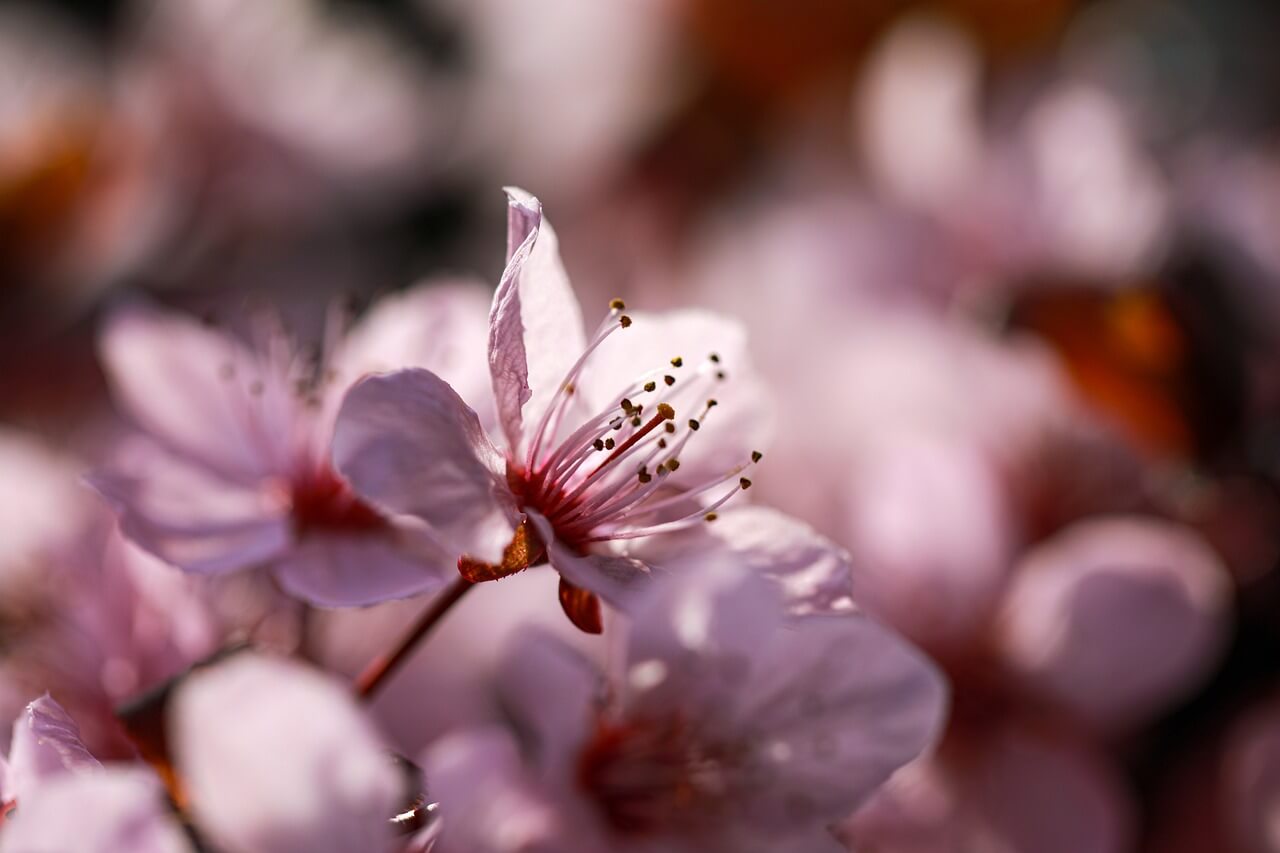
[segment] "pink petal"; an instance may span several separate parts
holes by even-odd
[[[17,813],[5,822],[0,838],[0,853],[61,853],[69,850],[84,853],[194,853],[194,849],[165,803],[164,791],[156,777],[144,768],[113,768],[82,775],[70,774],[52,780],[24,798]]]
[[[100,769],[101,763],[89,753],[82,740],[79,727],[66,711],[47,694],[29,703],[14,724],[9,757],[8,785],[1,798],[7,800],[25,798],[49,779],[70,771],[81,772]]]
[[[1230,581],[1218,557],[1194,531],[1153,518],[1127,517],[1076,523],[1027,555],[1017,573],[1000,615],[999,640],[1006,663],[1035,689],[1094,724],[1110,726],[1136,723],[1182,696],[1206,675],[1223,649],[1230,617]]]
[[[412,367],[427,368],[446,381],[476,410],[486,430],[496,427],[486,356],[490,291],[479,283],[448,280],[428,282],[405,291],[381,297],[344,338],[328,366],[337,373],[336,382],[347,386],[366,375]]]
[[[743,806],[753,824],[779,827],[818,817],[831,821],[847,815],[897,770],[929,749],[939,737],[946,719],[947,687],[942,676],[928,659],[890,630],[859,614],[802,616],[763,642],[738,698],[723,716],[724,729],[750,732],[763,747],[764,777]]]
[[[543,516],[529,511],[528,515],[543,541],[547,543],[548,561],[564,578],[576,586],[593,592],[615,607],[625,608],[638,590],[649,578],[649,568],[640,561],[619,555],[603,554],[580,555],[557,540],[553,529]]]
[[[504,462],[486,436],[476,416],[447,383],[428,370],[412,369],[363,378],[348,393],[337,418],[333,443],[334,463],[359,495],[393,512],[414,515],[426,521],[456,555],[464,554],[489,562],[497,562],[513,531],[512,512],[502,500],[509,492],[500,474]]]
[[[122,533],[144,550],[191,573],[212,574],[255,567],[273,559],[287,548],[292,538],[285,495],[276,495],[260,485],[248,486],[230,482],[144,442],[118,452],[115,469],[93,473],[87,479],[118,515]]]
[[[392,843],[389,819],[401,804],[403,778],[386,753],[382,742],[344,685],[295,663],[245,654],[194,674],[176,692],[171,719],[175,755],[199,825],[218,846],[246,853],[349,853],[353,851],[390,851]]]
[[[535,427],[554,393],[586,346],[581,312],[561,262],[555,233],[543,218],[539,201],[523,190],[508,187],[508,261],[493,300],[490,316],[489,363],[498,415],[511,453],[520,453],[526,427]]]
[[[657,314],[630,312],[633,325],[612,335],[592,356],[579,384],[583,397],[600,407],[609,404],[618,394],[644,372],[662,368],[677,380],[668,390],[660,382],[657,400],[669,399],[681,425],[690,418],[701,418],[707,398],[715,398],[718,405],[703,418],[700,430],[681,454],[680,482],[694,483],[749,461],[752,451],[766,449],[772,433],[772,401],[750,361],[745,328],[736,321],[704,310],[686,310]],[[692,397],[681,392],[700,371],[706,380]],[[684,366],[674,369],[670,360],[681,356]],[[712,379],[717,370],[724,372],[724,380]],[[707,360],[712,353],[721,358],[717,364]]]
[[[1229,818],[1229,830],[1241,843],[1240,849],[1252,851],[1273,851],[1280,848],[1280,830],[1275,817],[1276,804],[1280,795],[1280,703],[1273,697],[1260,706],[1253,708],[1233,725],[1225,743],[1221,760],[1221,785],[1218,802],[1224,806]],[[1196,793],[1202,796],[1206,779],[1201,775],[1194,780]]]
[[[735,701],[766,637],[771,637],[781,624],[782,617],[778,589],[763,578],[743,571],[735,566],[716,562],[703,570],[667,578],[653,585],[628,613],[631,619],[627,657],[627,682],[632,689],[627,704],[642,716],[650,712],[658,715],[676,706],[695,719],[718,716]]]
[[[282,586],[290,595],[322,607],[363,606],[435,591],[456,574],[456,556],[446,552],[420,532],[392,527],[386,531],[366,534],[310,534],[274,563],[273,571]]]
[[[100,340],[100,356],[118,402],[137,423],[172,450],[235,482],[252,483],[287,466],[293,437],[291,388],[286,377],[274,375],[274,370],[241,343],[186,316],[135,306],[117,312],[108,320]],[[260,388],[258,395],[249,389]]]
[[[518,729],[536,745],[540,766],[548,770],[549,775],[572,774],[578,750],[591,730],[595,711],[604,687],[599,671],[584,655],[544,629],[525,627],[508,640],[508,652],[499,665],[497,676],[500,701],[507,714],[519,722]]]
[[[465,733],[447,736],[432,747],[424,762],[425,773],[446,817],[443,826],[441,846],[444,853],[563,853],[566,835],[561,815],[529,776],[523,765],[516,744],[504,728],[476,728]],[[597,848],[579,834],[572,849],[586,853],[596,853]]]
[[[630,552],[648,565],[676,574],[692,571],[712,561],[731,562],[770,578],[781,586],[786,607],[792,613],[821,612],[848,609],[852,604],[853,569],[847,551],[819,534],[806,524],[774,510],[762,507],[744,506],[721,512],[715,523],[698,526],[682,533],[641,540]]]

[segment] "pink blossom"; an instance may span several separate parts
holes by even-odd
[[[663,536],[715,521],[718,509],[751,485],[747,470],[762,457],[756,448],[768,430],[768,410],[747,362],[745,336],[737,324],[704,311],[680,311],[661,316],[630,315],[618,299],[589,339],[584,336],[580,309],[560,261],[555,237],[536,199],[519,190],[509,190],[508,263],[495,296],[490,316],[489,365],[503,442],[494,442],[464,399],[437,374],[417,369],[364,379],[350,391],[339,414],[334,439],[334,462],[359,493],[387,510],[423,518],[460,558],[462,576],[476,582],[507,576],[545,558],[562,575],[561,600],[569,617],[586,630],[600,630],[598,594],[616,605],[653,565],[645,550]],[[764,514],[761,522],[788,529],[787,546],[765,536],[756,545],[762,557],[807,538],[817,549],[790,548],[807,561],[836,550],[800,524]],[[847,580],[847,565],[840,557],[825,564]]]
[[[531,634],[514,646],[499,681],[512,727],[481,727],[452,734],[429,750],[426,772],[444,815],[442,848],[449,851],[690,851],[839,850],[824,828],[846,816],[895,770],[930,746],[942,723],[946,689],[934,668],[905,642],[867,618],[848,614],[787,616],[779,589],[754,572],[725,565],[668,577],[643,592],[633,611],[617,676],[605,686],[577,653],[543,635]]]
[[[221,330],[206,327],[191,318],[142,307],[125,308],[111,318],[102,337],[102,357],[118,401],[152,439],[122,453],[110,469],[94,474],[92,482],[119,513],[123,533],[151,553],[189,572],[208,575],[265,566],[288,593],[322,606],[362,604],[429,591],[439,585],[448,562],[419,522],[388,516],[356,497],[328,461],[333,417],[344,390],[365,372],[419,364],[436,368],[464,388],[481,358],[467,332],[478,325],[482,303],[474,291],[460,286],[419,289],[384,301],[340,341],[333,333],[319,364],[309,363],[274,324],[260,323],[252,346]]]

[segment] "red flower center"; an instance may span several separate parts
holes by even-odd
[[[291,515],[295,531],[299,536],[309,532],[330,532],[353,533],[371,532],[384,529],[388,522],[379,512],[356,496],[348,484],[329,467],[325,466],[292,481],[291,487]]]

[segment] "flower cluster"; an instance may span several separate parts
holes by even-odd
[[[849,554],[802,522],[747,500],[773,420],[763,383],[754,376],[743,327],[710,311],[632,312],[616,298],[590,335],[537,198],[509,190],[508,257],[487,317],[477,288],[433,285],[384,301],[353,327],[332,311],[319,352],[301,349],[278,321],[252,315],[244,333],[142,304],[121,306],[104,323],[99,352],[117,402],[134,426],[87,477],[100,502],[68,487],[75,464],[11,439],[46,505],[26,509],[30,518],[75,506],[83,518],[14,549],[10,596],[27,619],[5,621],[14,689],[45,695],[15,708],[13,743],[0,765],[0,851],[403,852],[842,850],[836,830],[900,768],[927,753],[941,733],[948,703],[944,677],[908,640],[858,610]],[[438,625],[481,638],[502,630],[458,606],[517,576],[551,575],[566,622],[510,632],[495,663],[478,676],[501,710],[421,734],[412,754],[380,724],[377,701]],[[424,613],[353,681],[325,668],[315,622],[356,607],[424,595]],[[415,692],[408,713],[450,703],[447,692]],[[40,575],[56,569],[66,577],[59,602]]]

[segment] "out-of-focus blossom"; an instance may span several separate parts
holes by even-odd
[[[445,13],[459,24],[471,47],[474,74],[465,81],[467,104],[463,114],[463,149],[488,161],[487,166],[501,175],[516,176],[558,202],[593,192],[610,182],[681,90],[674,29],[675,5],[667,0],[622,0],[604,6],[587,0],[553,0],[533,6],[514,0],[454,0],[430,4],[433,14]]]
[[[324,214],[323,200],[339,192],[349,199],[383,204],[424,183],[433,171],[423,166],[441,157],[437,147],[446,124],[438,113],[441,89],[413,53],[372,21],[350,10],[340,15],[315,0],[295,0],[266,4],[243,0],[196,0],[179,4],[141,0],[135,5],[134,83],[163,115],[194,180],[210,187],[214,203],[244,214],[283,212],[304,219]]]
[[[42,324],[99,287],[117,280],[143,259],[163,234],[169,194],[163,182],[170,166],[151,127],[116,84],[104,58],[55,17],[34,5],[7,7],[0,16],[0,269],[5,277],[9,308],[39,308],[17,315]]]
[[[942,721],[945,689],[934,669],[892,633],[861,616],[829,614],[786,618],[777,588],[755,573],[724,566],[667,578],[647,590],[635,609],[618,678],[603,689],[589,665],[561,645],[534,635],[517,645],[500,685],[512,716],[512,729],[482,728],[449,736],[429,752],[426,769],[445,816],[442,844],[445,850],[817,850],[835,846],[824,827],[843,818],[895,770],[928,748]]]
[[[154,441],[126,454],[91,480],[120,515],[123,533],[153,554],[188,571],[205,575],[266,566],[288,593],[320,605],[364,604],[430,590],[441,584],[443,567],[450,563],[421,525],[385,515],[356,497],[328,460],[334,414],[346,388],[366,372],[418,365],[433,367],[466,389],[483,371],[477,336],[484,299],[467,287],[427,287],[390,299],[341,340],[333,333],[318,363],[307,360],[276,326],[263,322],[253,345],[188,317],[137,307],[124,309],[111,318],[101,340],[102,357],[120,404]]]
[[[334,461],[358,492],[378,505],[423,519],[459,553],[462,577],[475,582],[506,577],[546,558],[561,575],[561,601],[569,617],[586,631],[601,630],[599,595],[617,605],[648,572],[643,540],[714,522],[717,509],[752,484],[742,473],[762,456],[756,448],[767,426],[768,412],[746,359],[745,337],[738,325],[705,312],[676,312],[663,317],[626,314],[617,299],[589,342],[583,339],[581,313],[559,259],[555,235],[543,220],[537,200],[518,190],[510,191],[509,260],[490,312],[489,362],[505,454],[487,436],[476,415],[448,384],[429,371],[407,371],[364,379],[350,391],[338,418],[334,441]],[[819,548],[791,552],[822,560]],[[693,415],[677,427],[676,407]],[[793,524],[789,537],[813,535]],[[762,548],[791,545],[764,540]],[[841,559],[825,565],[843,570]],[[620,546],[642,540],[624,552]]]
[[[1131,849],[1134,828],[1132,811],[1121,782],[1106,760],[1087,746],[1032,729],[1006,728],[993,731],[990,735],[919,760],[897,773],[841,830],[841,836],[853,851],[873,850],[885,853],[972,853],[979,850],[1049,853],[1075,853],[1086,850],[1102,853],[1123,853]]]
[[[1164,257],[1170,236],[1172,197],[1163,175],[1140,146],[1133,124],[1117,101],[1101,89],[1083,81],[1063,80],[1047,90],[1003,129],[986,129],[979,116],[979,64],[972,48],[959,33],[937,22],[910,19],[883,43],[859,94],[859,137],[873,180],[892,199],[927,211],[947,224],[958,243],[956,277],[1003,280],[1048,272],[1109,282],[1124,282],[1151,270]]]
[[[1171,523],[1137,517],[1110,517],[1077,523],[1023,555],[997,618],[998,643],[1005,665],[1041,694],[1096,726],[1122,726],[1141,721],[1200,683],[1223,651],[1230,614],[1230,578],[1218,557],[1195,532]]]
[[[6,508],[0,534],[7,551],[3,574],[3,605],[0,609],[0,706],[10,713],[33,692],[52,690],[74,714],[94,749],[106,758],[131,753],[113,716],[115,705],[168,679],[213,650],[219,636],[219,624],[188,579],[121,539],[106,515],[79,481],[80,466],[69,457],[60,457],[36,441],[8,431],[0,434],[0,448],[7,476],[1,492],[19,489],[24,493],[0,496]]]
[[[302,850],[331,853],[390,851],[394,840],[390,820],[405,803],[406,778],[344,687],[298,664],[246,654],[195,673],[179,686],[170,713],[176,765],[199,829],[227,853],[291,853]]]

